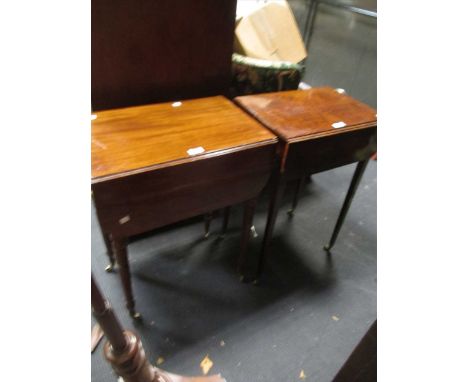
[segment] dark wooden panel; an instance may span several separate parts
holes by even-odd
[[[253,147],[232,153],[159,169],[154,171],[136,174],[92,184],[97,211],[103,231],[112,232],[113,236],[131,236],[194,216],[247,200],[257,196],[266,183],[271,172],[275,156],[276,142],[271,142],[265,145]]]
[[[287,153],[287,158],[285,162],[285,172],[288,179],[293,179],[306,174],[315,173],[327,170],[369,158],[376,151],[377,127],[372,127],[354,130],[341,134],[327,136],[290,143]]]
[[[97,110],[222,94],[226,94],[229,85],[235,16],[236,0],[92,0],[92,109]]]

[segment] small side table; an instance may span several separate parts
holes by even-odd
[[[235,98],[235,102],[278,136],[280,140],[275,175],[274,189],[270,202],[268,217],[260,256],[256,272],[256,279],[260,276],[272,236],[280,202],[287,181],[300,179],[310,174],[317,173],[354,162],[358,163],[330,241],[325,247],[328,252],[335,242],[370,156],[376,152],[377,128],[377,115],[374,109],[335,89],[324,87],[305,90],[300,90],[244,96]]]
[[[182,220],[239,203],[245,203],[244,220],[239,268],[242,274],[247,246],[257,196],[265,185],[273,169],[277,139],[275,135],[222,96],[169,103],[156,104],[95,112],[92,124],[92,190],[98,218],[112,264],[116,258],[129,312],[135,319],[139,316],[135,309],[127,251],[127,238],[148,231]]]

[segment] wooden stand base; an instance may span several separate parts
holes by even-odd
[[[189,377],[173,374],[153,366],[148,362],[140,339],[132,331],[125,331],[124,333],[127,343],[126,349],[118,354],[114,352],[111,343],[107,342],[104,347],[104,356],[118,375],[122,377],[125,382],[227,382],[219,374],[205,377]]]
[[[112,309],[109,302],[104,298],[92,276],[92,286],[91,284],[93,314],[101,327],[108,340],[104,346],[104,353],[105,359],[109,362],[116,373],[123,378],[124,382],[227,382],[219,374],[205,377],[189,377],[173,374],[157,368],[150,364],[147,359],[140,339],[132,332],[127,330],[123,330]]]

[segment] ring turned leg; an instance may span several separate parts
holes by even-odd
[[[288,214],[291,218],[294,214],[294,212],[297,206],[300,192],[301,192],[303,186],[306,178],[304,175],[297,180],[291,209],[288,212]]]
[[[108,258],[109,256],[109,263],[105,269],[106,272],[112,272],[115,268],[115,258],[112,246],[112,238],[111,234],[103,233],[103,239],[106,247],[107,253]]]
[[[329,242],[326,246],[325,245],[323,250],[330,251],[334,244],[335,244],[336,240],[348,211],[354,196],[363,174],[368,163],[368,159],[363,161],[358,162],[346,196],[342,207],[336,224],[333,233]]]
[[[127,240],[124,238],[114,238],[113,242],[116,258],[119,268],[119,272],[126,300],[126,306],[130,314],[133,319],[141,319],[141,314],[135,311],[135,303],[132,290],[130,270],[128,261],[127,244]]]
[[[266,226],[260,254],[255,277],[257,281],[258,280],[263,270],[264,264],[265,259],[269,252],[271,238],[272,238],[274,228],[281,199],[283,195],[285,189],[286,183],[284,177],[280,174],[278,174],[273,189],[270,201],[267,222]]]
[[[247,249],[249,240],[251,233],[251,229],[255,210],[256,202],[256,197],[245,202],[244,207],[244,213],[242,231],[241,247],[238,266],[239,274],[240,272],[241,281],[246,281],[244,273],[247,254]]]
[[[223,218],[222,229],[220,237],[223,238],[226,234],[228,226],[230,215],[230,211],[231,207],[229,206],[227,207],[225,207],[223,213]]]

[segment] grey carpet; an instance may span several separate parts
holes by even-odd
[[[329,237],[354,168],[354,164],[315,175],[312,182],[304,188],[296,215],[291,219],[287,215],[293,187],[288,188],[278,219],[271,256],[267,264],[264,281],[260,286],[240,284],[234,267],[239,247],[242,207],[233,208],[229,233],[224,240],[217,240],[221,219],[213,220],[213,237],[203,241],[203,222],[195,219],[134,239],[129,246],[129,255],[137,306],[144,318],[143,325],[135,326],[127,315],[118,275],[103,272],[107,261],[105,249],[94,214],[92,224],[92,269],[102,289],[111,302],[125,327],[134,329],[141,337],[150,360],[155,362],[158,357],[164,357],[163,368],[183,374],[200,374],[199,363],[208,353],[214,364],[211,372],[221,372],[230,382],[263,381],[297,381],[302,369],[311,381],[330,381],[376,318],[376,162],[370,162],[337,243],[329,258],[321,248]],[[266,218],[268,195],[264,194],[254,219],[259,236],[251,242],[249,253],[252,261],[258,254]],[[92,377],[95,382],[116,381],[115,376],[102,359],[102,344],[92,356]]]

